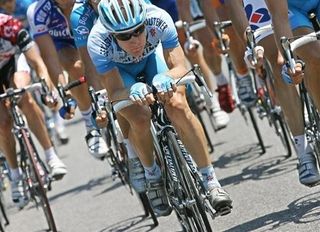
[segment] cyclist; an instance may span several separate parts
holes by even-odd
[[[60,0],[40,0],[30,5],[27,12],[28,20],[32,34],[40,50],[42,56],[47,66],[49,73],[55,84],[59,82],[65,86],[66,82],[65,72],[63,72],[63,68],[66,70],[71,80],[75,80],[83,76],[83,66],[74,43],[73,37],[69,27],[69,18],[74,2],[73,0],[64,1]],[[91,103],[88,92],[87,83],[72,89],[72,95],[76,100],[85,123],[87,134],[85,138],[88,148],[90,154],[99,159],[105,156],[108,150],[107,146],[101,135],[99,130],[93,121],[91,116],[92,112]],[[71,96],[67,101],[70,107],[65,108],[61,111],[62,117],[69,119],[73,117],[76,103],[74,99]]]
[[[210,39],[214,37],[208,26],[200,30],[194,32],[195,38],[190,38],[186,41],[184,37],[179,37],[180,42],[183,46],[186,55],[190,63],[195,64],[199,64],[204,76],[206,82],[209,88],[213,94],[213,98],[209,98],[206,94],[206,102],[207,106],[211,109],[213,118],[217,125],[218,129],[226,127],[230,119],[226,112],[231,112],[234,108],[234,103],[231,95],[223,95],[221,91],[218,96],[219,100],[218,101],[217,96],[215,93],[216,85],[213,79],[213,73],[217,80],[223,76],[221,72],[221,66],[214,65],[217,63],[217,58],[220,62],[220,55],[215,54],[211,47],[211,41]],[[177,3],[181,18],[183,21],[190,22],[198,20],[203,18],[202,16],[193,12],[193,5],[188,0],[182,4],[182,1],[177,1]],[[216,70],[218,70],[221,74],[217,74]],[[202,36],[205,34],[207,36]],[[228,96],[230,97],[228,101]]]
[[[0,12],[5,14],[12,15],[17,19],[19,19],[23,24],[25,29],[29,29],[29,27],[26,14],[28,6],[36,0],[22,0],[17,2],[16,0],[2,0],[0,3]],[[55,134],[59,140],[62,144],[66,144],[69,138],[65,130],[64,120],[59,116],[59,112],[57,106],[56,108],[51,109],[52,117],[49,115],[45,115],[46,119],[47,127],[52,127],[52,121],[54,124]],[[29,66],[24,55],[22,53],[17,61],[17,71],[25,72],[30,73],[31,71]]]
[[[230,42],[229,46],[230,48],[229,53],[235,68],[237,79],[237,85],[239,97],[242,103],[248,106],[254,105],[257,99],[253,87],[250,74],[246,64],[243,59],[243,55],[245,51],[245,47],[241,39],[237,35],[234,30],[233,26],[225,29],[226,34],[230,37]],[[201,0],[203,1],[198,1],[203,12],[204,16],[208,22],[211,22],[223,20],[228,20],[229,18],[228,10],[225,5],[223,0]],[[219,47],[217,39],[213,44],[217,48]],[[212,10],[210,6],[215,7],[216,11]]]
[[[289,0],[287,1],[280,1],[266,0],[267,5],[272,16],[272,21],[276,43],[281,52],[280,38],[283,36],[290,38],[294,35],[304,35],[313,32],[313,27],[308,18],[308,11],[315,10],[319,19],[320,5],[320,0],[302,1]],[[291,70],[287,70],[285,76],[291,78],[293,83],[298,83],[303,77],[308,90],[310,93],[314,101],[317,108],[320,109],[320,95],[319,91],[320,85],[318,78],[319,69],[318,64],[318,60],[320,48],[320,42],[312,42],[296,50],[298,56],[307,63],[306,67],[304,72],[302,62],[297,62],[294,72]],[[320,177],[318,168],[316,164],[316,160],[310,147],[304,139],[303,144],[306,148],[306,154],[299,157],[300,163],[299,172],[300,182],[307,184],[313,184],[320,181]],[[279,57],[278,59],[283,61],[283,57]],[[284,65],[283,70],[287,68]]]
[[[263,47],[257,47],[257,49],[261,49],[261,54],[259,51],[259,58],[263,58],[263,53],[271,64],[275,78],[274,82],[277,100],[278,100],[286,117],[290,130],[294,138],[294,142],[299,160],[299,179],[302,184],[309,185],[315,183],[314,176],[308,174],[306,166],[316,167],[315,163],[309,165],[310,161],[315,162],[314,158],[307,158],[314,155],[311,147],[307,140],[306,135],[304,130],[302,108],[299,96],[295,86],[286,84],[281,77],[281,72],[282,64],[279,64],[278,59],[278,50],[273,36],[271,36],[273,32],[271,30],[263,33],[260,37],[256,38],[256,42]],[[264,26],[271,24],[271,18],[264,0],[243,0],[243,6],[241,1],[235,2],[230,0],[226,0],[226,4],[230,10],[230,14],[239,34],[243,36],[247,26],[250,24],[251,28],[255,30]],[[247,53],[246,58],[250,64],[252,55],[251,53]],[[260,15],[260,18],[256,18],[257,15]]]
[[[11,86],[19,88],[26,86],[30,83],[30,76],[23,72],[17,72],[15,67],[16,59],[15,57],[18,53],[17,47],[22,51],[39,76],[45,78],[51,90],[53,89],[46,67],[43,62],[36,49],[34,43],[28,33],[23,27],[20,21],[8,15],[0,14],[0,31],[1,45],[0,49],[1,85],[0,93],[3,93],[5,89]],[[21,169],[18,166],[15,145],[15,139],[12,131],[12,119],[3,100],[0,104],[0,147],[6,157],[10,168],[11,178],[11,183],[12,199],[19,207],[23,207],[27,202],[27,196],[24,192]],[[44,122],[42,112],[29,93],[23,95],[19,104],[21,109],[26,117],[31,130],[36,136],[44,150],[47,162],[53,177],[57,179],[62,178],[67,172],[66,167],[58,157],[47,133]],[[46,103],[53,107],[54,99],[50,99],[46,98]]]
[[[204,76],[208,85],[212,91],[217,87],[219,103],[222,109],[226,112],[230,113],[234,110],[235,106],[231,90],[228,79],[222,71],[221,61],[221,57],[217,50],[212,47],[212,41],[214,41],[214,36],[211,28],[212,26],[208,20],[207,22],[207,26],[204,28],[195,32],[195,39],[191,41],[187,41],[185,45],[186,55],[192,63],[199,63],[200,67],[204,74]],[[193,0],[184,1],[182,0],[178,0],[179,11],[182,19],[186,21],[191,21],[205,18],[201,10],[197,1]],[[211,81],[211,72],[215,75],[216,84]],[[187,50],[186,49],[188,47],[193,48],[198,46],[198,49]],[[211,7],[211,10],[215,11],[215,9]]]
[[[177,79],[186,73],[185,58],[178,41],[177,34],[174,24],[168,13],[152,4],[146,4],[140,0],[121,0],[117,1],[107,0],[101,0],[98,7],[99,13],[99,20],[94,26],[89,35],[88,46],[89,53],[96,68],[112,100],[117,100],[130,97],[136,103],[120,111],[121,115],[128,120],[130,125],[129,138],[136,149],[145,170],[145,175],[147,183],[147,192],[155,212],[161,217],[170,214],[171,210],[168,204],[160,169],[153,156],[153,144],[150,129],[150,113],[144,105],[153,102],[154,96],[148,92],[146,85],[135,78],[143,73],[148,84],[152,83],[158,90],[158,99],[163,102],[169,117],[197,164],[203,177],[205,186],[208,191],[211,204],[218,212],[221,207],[231,208],[232,202],[228,193],[222,189],[217,179],[208,154],[204,133],[199,122],[193,114],[187,104],[184,87],[171,86],[173,79]],[[165,62],[155,50],[160,41],[162,45]]]
[[[229,106],[227,107],[220,106],[215,94],[214,95],[215,89],[214,84],[211,79],[212,77],[212,73],[204,57],[203,52],[207,50],[202,47],[198,40],[189,38],[191,39],[189,41],[185,41],[186,39],[184,34],[184,30],[178,28],[178,32],[180,43],[183,45],[185,53],[190,63],[195,64],[199,64],[202,71],[207,84],[213,93],[213,97],[211,98],[206,97],[207,106],[209,106],[212,112],[213,117],[218,129],[225,128],[231,118],[220,108],[229,108]],[[164,1],[152,0],[151,2],[155,5],[165,10],[169,13],[172,18],[174,22],[178,22],[179,16],[178,9],[182,19],[187,22],[193,21],[190,12],[189,1],[184,2],[184,4],[181,4],[180,1],[173,0],[169,1]],[[233,104],[233,100],[230,94],[231,103]],[[207,60],[212,60],[212,59],[206,56]],[[206,51],[205,54],[209,54]],[[221,96],[218,98],[221,99]]]
[[[85,68],[85,76],[87,76],[89,84],[93,86],[97,90],[102,89],[102,85],[98,76],[99,75],[95,69],[87,50],[87,42],[90,30],[91,30],[98,17],[98,12],[97,7],[100,0],[93,1],[91,0],[80,0],[75,3],[70,17],[70,21],[72,30],[74,36],[75,44],[79,52],[80,56]],[[121,115],[117,115],[119,123],[122,125],[122,129],[125,136],[124,142],[126,145],[129,161],[129,170],[130,180],[133,187],[138,193],[145,192],[144,177],[144,171],[140,161],[135,152],[130,142],[127,138],[127,129],[129,125],[127,125],[126,121],[122,119]],[[103,111],[102,115],[97,115],[97,121],[98,125],[105,126],[106,124],[106,116]]]

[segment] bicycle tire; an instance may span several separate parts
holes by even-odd
[[[193,204],[192,203],[192,207],[186,207],[186,218],[189,219],[187,223],[192,227],[190,228],[195,228],[194,232],[195,231],[199,231],[208,232],[212,231],[211,227],[209,222],[197,189],[194,183],[193,178],[187,168],[187,164],[183,157],[183,155],[179,144],[177,140],[176,134],[171,131],[167,131],[166,135],[167,139],[168,147],[169,150],[172,155],[172,159],[174,160],[175,168],[177,176],[180,176],[179,180],[184,193],[186,198],[194,199],[197,203]]]
[[[276,134],[279,136],[282,143],[287,153],[286,156],[287,158],[291,157],[292,153],[291,145],[289,137],[290,131],[289,126],[288,126],[286,121],[282,110],[281,109],[279,113],[275,108],[276,107],[275,98],[275,94],[274,79],[272,69],[270,64],[267,59],[266,61],[265,59],[264,66],[266,78],[265,81],[266,85],[267,97],[269,98],[271,109],[269,107],[268,112],[268,113],[272,113],[270,110],[276,111],[273,114],[275,115],[271,115],[272,121],[273,126],[276,131]]]
[[[159,223],[157,217],[154,212],[150,203],[149,198],[148,198],[146,193],[139,193],[139,198],[143,206],[145,213],[145,217],[148,217],[150,215],[154,223],[154,225],[155,227],[159,225]]]
[[[106,135],[108,139],[108,145],[113,146],[117,150],[118,154],[116,156],[114,153],[113,149],[110,149],[110,155],[111,161],[115,167],[118,173],[117,173],[120,180],[123,185],[125,185],[129,186],[130,192],[132,193],[130,180],[129,176],[128,159],[128,155],[124,144],[122,143],[118,143],[118,142],[114,129],[111,124],[108,124],[107,135]],[[138,197],[143,207],[145,214],[146,218],[150,214],[155,226],[157,226],[159,223],[153,210],[147,197],[145,193],[141,193]],[[118,159],[120,155],[124,159],[122,160]]]
[[[261,148],[261,154],[264,154],[266,151],[265,147],[261,134],[260,130],[258,126],[256,118],[253,112],[251,107],[247,107],[247,110],[249,114],[251,121],[255,131],[259,144]]]
[[[319,122],[320,124],[320,117],[318,113],[318,112],[314,106],[314,104],[310,96],[306,93],[306,97],[308,102],[307,107],[310,127],[312,128],[308,131],[311,131],[312,135],[312,143],[314,148],[315,156],[316,154],[316,159],[318,163],[319,168],[320,166],[320,133],[319,131],[320,127]]]
[[[24,147],[24,151],[27,153],[27,157],[29,158],[33,173],[34,173],[35,181],[38,182],[34,185],[35,187],[35,191],[40,201],[40,203],[44,213],[50,230],[54,232],[57,232],[57,230],[55,222],[49,202],[48,197],[47,199],[46,191],[43,184],[42,178],[37,167],[37,162],[35,158],[37,156],[37,152],[32,141],[31,142],[31,137],[27,135],[27,133],[23,128],[21,131],[21,137],[22,143]]]
[[[292,152],[291,145],[289,137],[289,133],[288,129],[285,125],[284,118],[283,119],[281,115],[276,115],[276,117],[273,122],[276,133],[280,138],[282,144],[286,151],[286,157],[288,158],[292,156]]]
[[[203,107],[201,111],[199,108],[196,102],[192,96],[187,96],[187,98],[188,104],[192,112],[195,114],[199,121],[204,131],[207,142],[208,147],[209,149],[209,153],[212,153],[214,150],[213,142],[211,139],[210,134],[208,130],[208,128],[204,123],[204,121],[202,117],[201,112],[205,111],[207,113],[210,123],[210,124],[215,132],[217,131],[214,123],[212,120],[210,113],[204,108]]]
[[[0,209],[5,222],[5,225],[9,225],[10,223],[9,219],[8,218],[7,209],[6,211],[6,206],[4,198],[3,193],[4,192],[0,191]],[[2,223],[1,224],[2,226]]]

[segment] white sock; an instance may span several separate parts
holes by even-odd
[[[56,151],[55,151],[54,147],[49,147],[51,148],[47,149],[44,151],[46,159],[47,162],[57,157]]]
[[[160,168],[156,162],[154,161],[152,166],[150,167],[146,167],[144,166],[145,171],[145,175],[146,179],[151,179],[156,180],[161,178],[161,172]]]
[[[248,72],[244,74],[240,74],[236,72],[236,76],[239,78],[242,78],[247,76],[250,74]]]
[[[93,125],[92,116],[92,110],[91,106],[88,110],[84,111],[80,111],[83,118],[85,122],[87,132],[89,132],[91,130],[96,128],[94,124]]]
[[[132,145],[131,146],[131,142],[127,139],[124,139],[123,142],[125,143],[127,150],[129,160],[130,159],[136,158],[137,156],[137,155]]]
[[[52,111],[53,117],[57,130],[61,130],[64,129],[64,119],[60,116],[58,111]]]
[[[221,72],[220,74],[215,75],[216,79],[216,82],[218,86],[219,86],[223,85],[228,84],[228,80],[225,75]]]
[[[10,176],[12,181],[15,181],[19,179],[22,175],[22,169],[21,171],[20,167],[13,169],[10,168]]]
[[[299,158],[303,155],[311,151],[311,148],[307,141],[306,134],[304,134],[302,135],[294,136],[294,144],[297,151],[298,158]]]
[[[214,169],[212,165],[209,165],[209,166],[202,168],[199,169],[200,172],[202,176],[203,180],[204,187],[208,190],[219,187],[221,187],[221,186],[216,176]]]

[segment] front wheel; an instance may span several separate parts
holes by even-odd
[[[21,134],[22,132],[22,142],[25,149],[24,150],[27,154],[26,153],[27,156],[30,161],[32,169],[31,170],[33,173],[35,183],[33,183],[34,192],[35,192],[37,197],[39,198],[41,206],[44,212],[50,230],[54,232],[57,232],[57,230],[51,209],[46,193],[42,177],[39,172],[38,168],[40,164],[36,157],[38,157],[38,156],[35,149],[30,137],[28,136],[26,131],[22,129]]]
[[[193,177],[190,169],[186,161],[182,152],[181,147],[177,140],[176,134],[171,131],[168,131],[167,136],[167,141],[169,150],[172,155],[173,163],[175,166],[175,172],[177,176],[181,188],[180,201],[184,202],[184,210],[176,210],[178,217],[181,222],[182,226],[188,231],[211,232],[212,230],[205,211],[201,194],[197,188],[195,183],[196,181]]]

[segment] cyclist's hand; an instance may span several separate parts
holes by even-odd
[[[184,44],[184,50],[186,54],[191,55],[196,54],[198,52],[202,52],[203,48],[200,42],[192,37],[190,37]]]
[[[147,105],[152,104],[155,100],[150,87],[144,83],[140,82],[138,82],[131,86],[130,90],[129,97],[135,104],[142,105]]]
[[[96,124],[99,128],[103,128],[107,126],[108,121],[107,112],[105,110],[101,110],[98,114],[95,112],[92,113],[92,117]]]
[[[254,69],[260,68],[263,64],[264,52],[264,48],[261,46],[256,46],[254,49],[255,54],[256,52],[256,57],[257,61],[256,63],[254,62],[253,57],[252,51],[251,49],[247,47],[247,50],[246,48],[244,59],[248,67]]]
[[[67,119],[72,119],[74,117],[76,106],[77,108],[77,103],[75,99],[74,100],[71,96],[66,100],[67,106],[63,106],[59,109],[59,113],[62,118]]]
[[[51,109],[55,108],[58,104],[58,99],[57,94],[53,91],[49,94],[41,94],[41,97],[42,103],[49,107]]]
[[[282,67],[282,72],[281,70],[282,79],[286,82],[284,83],[291,84],[295,84],[293,85],[299,84],[301,83],[304,76],[304,70],[303,72],[304,67],[304,63],[302,62],[297,62],[293,71],[284,64]]]
[[[225,49],[223,50],[221,46],[220,40],[216,38],[213,39],[212,43],[212,47],[217,50],[218,53],[223,54],[227,53],[229,50],[230,39],[228,35],[226,34],[222,34],[222,39],[224,46],[225,44]]]
[[[174,84],[174,79],[169,76],[165,74],[156,74],[153,79],[152,84],[157,90],[157,95],[159,100],[164,103],[170,100],[170,99],[173,95],[173,91],[174,93],[177,89],[175,82]]]

